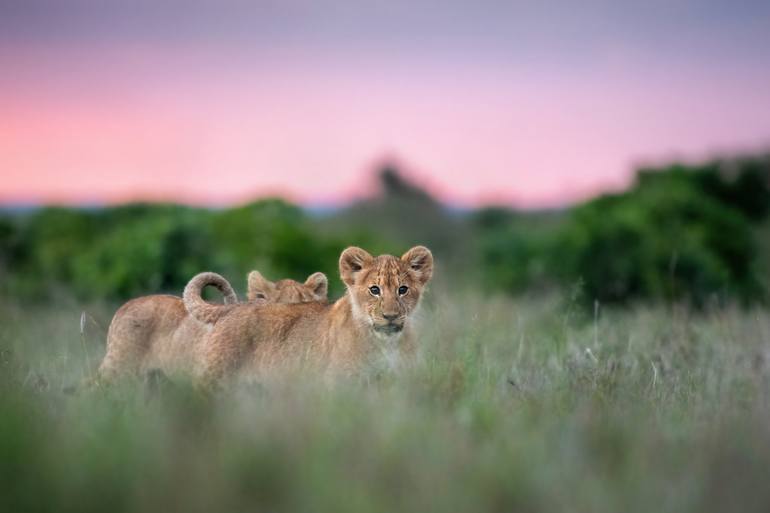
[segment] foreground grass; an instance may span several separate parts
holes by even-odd
[[[719,310],[696,316],[665,308],[603,313],[594,320],[563,304],[546,301],[481,300],[465,297],[428,304],[423,313],[423,356],[416,366],[396,372],[373,370],[360,379],[330,387],[296,377],[268,388],[251,385],[211,398],[199,397],[186,382],[139,382],[67,395],[61,390],[91,374],[103,353],[104,328],[111,312],[108,306],[89,307],[84,338],[79,330],[80,308],[75,305],[29,311],[5,302],[0,308],[0,503],[2,511],[309,511],[359,512],[426,511],[770,511],[770,312]]]

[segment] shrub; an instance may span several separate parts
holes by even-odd
[[[756,247],[750,223],[740,212],[712,198],[686,181],[667,180],[643,183],[629,193],[599,198],[576,209],[552,248],[554,273],[564,282],[582,279],[587,299],[610,303],[620,303],[635,299],[687,300],[701,306],[711,297],[736,298],[747,303],[760,298],[762,293],[755,271]]]
[[[202,270],[214,267],[215,255],[210,254],[211,240],[204,225],[185,216],[163,216],[154,218],[145,218],[123,223],[113,228],[103,237],[84,249],[75,259],[73,284],[79,296],[88,297],[126,298],[151,292],[170,291],[177,293],[192,276]]]

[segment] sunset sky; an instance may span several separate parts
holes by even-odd
[[[466,207],[493,201],[523,207],[557,206],[627,184],[635,165],[770,149],[770,3],[681,0],[634,2],[429,2],[297,1],[69,1],[7,0],[0,3],[0,203],[12,204],[49,203],[100,204],[142,199],[225,205],[276,193],[307,205],[341,204],[369,192],[368,173],[380,163],[393,161],[449,204]]]

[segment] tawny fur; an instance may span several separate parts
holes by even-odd
[[[286,304],[319,301],[326,301],[328,289],[328,279],[322,272],[317,272],[309,276],[304,284],[288,279],[272,282],[263,277],[256,269],[248,274],[248,290],[247,297],[249,302],[257,304],[272,303]],[[222,305],[215,305],[205,302],[201,296],[201,292],[205,285],[208,276],[216,273],[201,273],[195,277],[188,283],[183,292],[183,299],[186,309],[192,317],[205,324],[212,323],[223,314]]]
[[[121,376],[136,374],[144,370],[156,368],[171,372],[190,368],[196,359],[196,351],[208,328],[188,313],[182,298],[169,295],[151,295],[129,301],[116,312],[109,327],[107,339],[107,351],[99,369],[99,378],[108,381]],[[317,272],[308,279],[309,285],[304,285],[292,280],[283,280],[273,283],[263,278],[256,270],[249,274],[249,286],[248,295],[263,303],[274,301],[289,302],[305,301],[309,297],[325,299],[326,289],[319,286],[320,281],[326,284],[326,276]],[[204,312],[206,306],[224,306],[237,304],[237,296],[227,280],[215,273],[201,273],[192,279],[185,290],[187,303]],[[211,305],[201,298],[202,290],[209,285],[214,286],[223,294],[225,305]],[[253,279],[258,275],[260,280]]]
[[[275,370],[312,367],[329,375],[355,373],[369,362],[389,352],[399,357],[413,354],[415,350],[413,315],[425,286],[431,278],[433,269],[433,256],[427,248],[418,245],[399,258],[388,255],[374,257],[362,249],[351,247],[342,252],[339,263],[340,275],[347,288],[346,294],[334,304],[312,303],[290,304],[247,304],[214,307],[221,313],[204,339],[200,355],[203,359],[198,370],[204,384],[211,386],[221,383],[223,379],[242,374],[264,378]]]

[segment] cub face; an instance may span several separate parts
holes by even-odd
[[[290,279],[285,279],[274,282],[266,279],[257,271],[252,271],[248,276],[248,288],[247,297],[249,301],[261,301],[271,303],[300,303],[316,301],[323,301],[327,300],[328,284],[327,276],[320,272],[310,275],[303,284]]]
[[[399,258],[389,255],[382,255],[374,257],[361,248],[351,247],[342,252],[339,263],[340,275],[348,290],[354,314],[358,320],[370,326],[378,336],[395,336],[402,332],[411,314],[417,306],[424,288],[431,278],[433,270],[433,258],[431,252],[423,246],[416,246]]]

